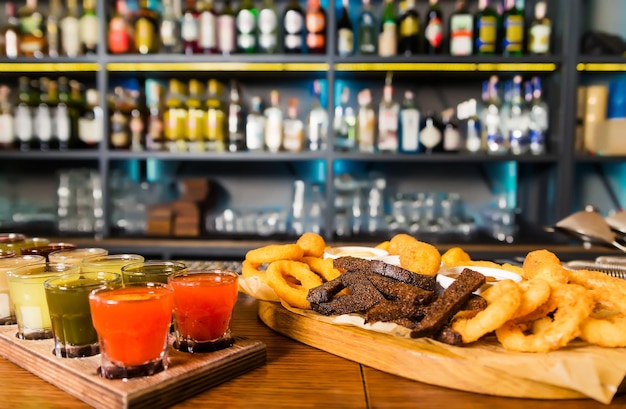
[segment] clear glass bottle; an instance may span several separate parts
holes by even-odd
[[[160,49],[162,53],[166,53],[177,54],[181,53],[183,49],[182,45],[181,28],[180,21],[173,10],[172,0],[163,0],[162,12],[158,31],[161,45]]]
[[[258,49],[259,53],[272,54],[277,53],[279,49],[278,38],[278,14],[273,0],[263,0],[262,6],[260,8],[258,18]]]
[[[359,92],[357,98],[359,106],[357,114],[357,122],[356,131],[358,150],[361,152],[370,153],[374,153],[376,149],[376,113],[373,107],[372,93],[370,89],[366,88]]]
[[[380,152],[397,153],[399,146],[398,136],[399,116],[400,104],[393,99],[393,87],[391,81],[391,75],[388,74],[384,85],[382,98],[378,110],[378,129],[377,150]]]
[[[329,120],[328,113],[326,109],[322,106],[321,99],[321,82],[318,80],[314,80],[312,86],[313,101],[309,112],[307,122],[307,128],[306,135],[308,143],[308,149],[312,151],[318,151],[325,150],[327,145]]]
[[[0,32],[0,56],[10,58],[17,58],[20,54],[20,38],[21,30],[19,25],[19,21],[16,15],[16,10],[15,3],[11,2],[7,2],[5,5],[6,23],[5,24]]]
[[[395,5],[393,0],[385,0],[380,24],[380,30],[378,36],[378,55],[384,57],[394,56],[397,54],[398,46],[398,37],[396,15]]]
[[[49,104],[49,91],[50,79],[46,77],[39,78],[39,102],[34,113],[34,135],[38,142],[40,150],[45,151],[50,150],[50,145],[52,138],[52,122],[51,107]]]
[[[426,54],[442,54],[444,47],[443,39],[444,33],[444,24],[443,15],[438,0],[429,0],[429,8],[426,17],[426,21],[424,29],[424,42],[425,46],[424,49]]]
[[[205,150],[204,145],[205,136],[206,111],[203,105],[204,89],[203,85],[198,79],[190,79],[188,85],[188,92],[185,104],[187,111],[187,119],[185,133],[185,138],[187,150],[193,152],[201,152]]]
[[[349,5],[348,0],[343,0],[342,5],[341,16],[337,23],[337,41],[336,45],[338,56],[348,56],[354,54],[354,35],[352,23],[349,14]]]
[[[69,103],[70,93],[67,77],[59,77],[56,83],[57,91],[57,102],[53,121],[55,125],[55,135],[59,150],[66,150],[72,147],[73,140],[76,136],[76,124],[77,118],[72,116],[73,113]]]
[[[531,79],[532,89],[532,101],[530,107],[529,127],[530,141],[530,152],[534,155],[541,155],[546,153],[547,134],[549,127],[549,108],[543,97],[543,89],[540,77],[535,76]]]
[[[534,14],[534,18],[529,25],[528,34],[528,41],[527,46],[529,54],[540,55],[545,55],[550,54],[551,50],[552,24],[551,20],[546,16],[547,12],[547,6],[546,1],[540,0],[535,5]]]
[[[35,99],[33,91],[31,89],[30,78],[23,76],[18,79],[19,83],[17,103],[14,114],[15,135],[19,144],[20,150],[25,151],[30,150],[34,132],[34,119],[33,114],[35,103]]]
[[[348,87],[344,86],[341,92],[339,103],[335,106],[333,122],[335,145],[335,150],[342,152],[351,152],[356,150],[356,115],[354,109],[350,104],[350,91]]]
[[[530,141],[528,131],[528,116],[524,100],[523,88],[523,83],[521,75],[516,75],[513,79],[512,84],[510,108],[510,112],[508,116],[507,132],[507,136],[510,152],[515,155],[519,155],[528,153],[530,149]],[[532,88],[528,95],[532,96]]]
[[[420,112],[415,104],[414,93],[407,89],[404,93],[404,98],[400,109],[399,118],[400,123],[399,130],[399,151],[403,153],[417,153],[419,150],[420,117]]]
[[[230,92],[228,108],[228,151],[233,152],[243,151],[246,145],[245,134],[245,126],[244,119],[245,115],[241,99],[241,94],[238,83],[231,80],[230,87]]]
[[[451,15],[449,21],[449,53],[453,56],[467,56],[473,54],[473,33],[474,17],[468,9],[466,0],[457,0],[455,10]]]
[[[506,137],[502,133],[500,110],[501,102],[498,91],[499,87],[499,79],[496,75],[490,77],[488,83],[488,97],[484,111],[484,118],[482,121],[484,138],[486,142],[486,146],[488,154],[506,154],[508,151],[508,145]]]
[[[462,143],[459,127],[455,119],[455,112],[453,108],[444,109],[441,114],[443,130],[443,151],[449,153],[456,153],[460,151]]]
[[[361,55],[375,55],[377,52],[377,45],[378,29],[375,16],[373,12],[370,0],[362,0],[362,8],[358,20],[358,24],[357,53]]]
[[[88,88],[85,92],[85,105],[83,110],[78,119],[78,136],[81,141],[89,147],[94,148],[103,141],[104,135],[104,124],[102,107],[100,105],[100,96],[98,90],[94,88]]]
[[[265,109],[264,114],[266,119],[264,137],[266,149],[275,154],[281,150],[283,143],[283,111],[280,105],[280,96],[278,90],[272,90],[270,93],[270,105]]]
[[[262,107],[262,98],[257,95],[251,98],[251,107],[246,119],[246,149],[249,151],[264,151],[264,135],[266,118],[263,114]]]
[[[13,113],[13,109],[10,98],[11,88],[5,85],[0,85],[0,149],[6,150],[13,147],[15,140],[15,133]]]
[[[75,57],[81,54],[80,24],[79,17],[77,0],[68,0],[66,13],[60,22],[61,34],[61,50],[63,56],[71,57]]]
[[[199,32],[198,37],[198,46],[201,53],[206,54],[213,54],[217,53],[218,47],[218,16],[215,10],[213,0],[204,0],[199,3],[198,28]]]
[[[430,154],[443,151],[443,139],[442,126],[433,111],[428,111],[424,117],[422,126],[420,130],[419,137],[421,149],[425,154]]]
[[[100,38],[100,22],[96,13],[96,0],[83,0],[83,13],[79,20],[79,33],[82,51],[83,54],[96,54]]]
[[[300,5],[298,0],[289,0],[285,8],[282,20],[283,51],[287,54],[299,54],[304,52],[304,42],[305,22],[304,13]]]
[[[478,10],[474,17],[474,53],[481,55],[492,55],[496,53],[496,44],[498,36],[499,16],[497,12],[492,6],[490,0],[478,0]]]
[[[238,53],[244,53],[248,54],[257,52],[257,39],[258,11],[252,0],[241,0],[236,16],[235,22],[236,28],[236,49]]]
[[[146,82],[146,103],[148,111],[146,138],[146,149],[150,151],[161,151],[165,149],[164,120],[163,116],[164,112],[164,90],[158,81],[151,80]]]
[[[483,146],[481,132],[481,121],[478,112],[478,103],[474,98],[468,100],[463,107],[462,112],[458,112],[457,114],[464,122],[462,132],[465,142],[465,151],[472,153],[476,153],[483,150]]]
[[[298,99],[292,98],[288,100],[287,115],[284,121],[283,150],[290,152],[301,152],[304,147],[304,126],[303,121],[299,118]]]
[[[206,124],[206,147],[207,151],[222,152],[226,150],[227,120],[227,114],[225,105],[223,100],[224,96],[224,85],[220,82],[214,79],[210,79],[207,83],[207,94],[206,105],[207,111],[206,115],[207,120]]]

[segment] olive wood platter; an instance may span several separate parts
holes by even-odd
[[[169,366],[166,370],[151,376],[124,380],[103,379],[98,373],[101,355],[83,358],[59,358],[52,354],[53,343],[51,339],[35,341],[17,339],[16,334],[17,329],[15,325],[0,327],[0,355],[73,396],[96,408],[164,408],[191,397],[201,392],[245,373],[266,363],[266,346],[260,341],[237,337],[233,346],[216,352],[191,354],[178,351],[171,347],[174,335],[170,335],[169,352]]]
[[[517,353],[504,350],[493,336],[489,339],[469,346],[455,347],[429,339],[413,339],[369,330],[355,326],[334,324],[315,317],[316,313],[302,310],[298,313],[289,310],[277,302],[259,301],[258,317],[270,328],[292,339],[333,354],[388,373],[424,383],[476,393],[508,397],[547,399],[575,399],[590,398],[609,404],[615,394],[625,389],[626,361],[626,348],[603,348],[590,346],[570,347],[544,354]]]

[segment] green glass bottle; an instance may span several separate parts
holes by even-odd
[[[518,56],[522,55],[525,30],[524,25],[524,0],[506,0],[505,5],[505,9],[502,15],[500,41],[502,54],[506,56]]]
[[[398,40],[396,16],[396,12],[393,0],[385,0],[383,11],[381,18],[380,30],[378,38],[378,55],[385,57],[394,56],[397,54]]]
[[[495,54],[496,50],[499,16],[497,12],[492,6],[490,0],[479,0],[477,12],[474,19],[474,39],[475,43],[474,52],[480,55],[491,55]]]

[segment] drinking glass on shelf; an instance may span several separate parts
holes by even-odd
[[[122,287],[122,278],[120,273],[104,272],[80,272],[82,273],[67,274],[48,279],[44,283],[45,293],[51,320],[54,343],[53,353],[58,357],[84,357],[99,354],[99,347],[97,334],[93,325],[89,302],[89,295],[91,291],[103,286]]]
[[[119,288],[103,287],[93,290],[88,297],[94,326],[98,335],[101,357],[100,376],[109,379],[125,379],[152,375],[165,370],[168,366],[169,331],[172,320],[173,289],[167,284],[151,282],[128,283]]]
[[[52,327],[43,283],[48,279],[65,274],[80,272],[80,265],[76,264],[41,262],[25,265],[14,269],[7,273],[10,298],[14,306],[17,324],[17,338],[33,340],[52,338]]]

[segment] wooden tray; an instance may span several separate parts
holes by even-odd
[[[424,383],[483,394],[512,397],[547,399],[568,399],[591,398],[609,404],[616,392],[624,390],[624,376],[626,372],[626,348],[611,349],[595,347],[569,348],[544,354],[525,354],[506,351],[495,341],[481,341],[480,345],[460,347],[453,347],[428,339],[415,339],[398,337],[353,326],[333,324],[314,318],[289,311],[278,302],[259,301],[259,317],[268,326],[279,333],[306,344],[379,370]]]
[[[266,347],[262,342],[238,337],[232,347],[220,351],[203,354],[182,353],[170,347],[169,354],[169,366],[167,370],[149,377],[130,379],[126,381],[105,379],[96,374],[100,363],[100,355],[84,358],[58,358],[52,354],[53,340],[29,341],[16,338],[16,325],[0,327],[0,355],[95,408],[156,408],[167,407],[265,364],[266,360]]]

